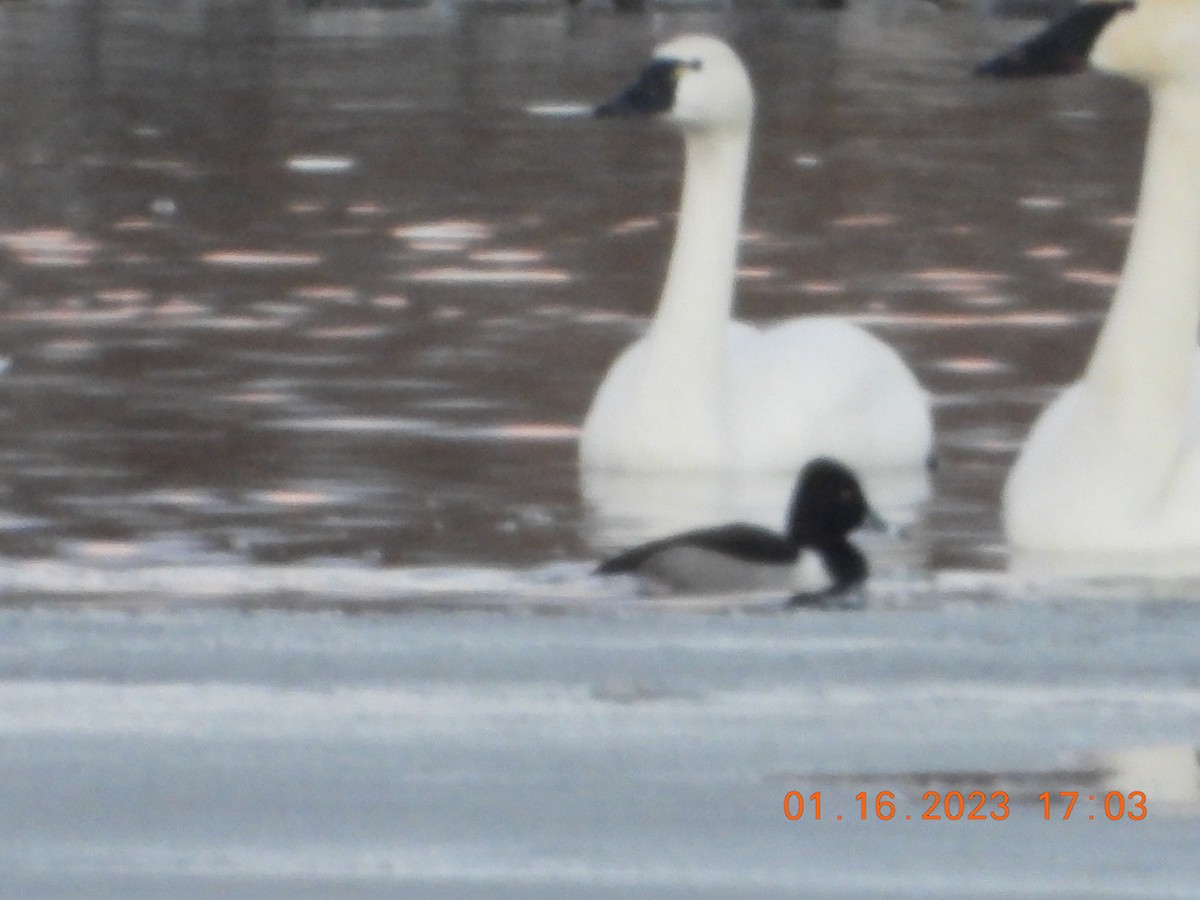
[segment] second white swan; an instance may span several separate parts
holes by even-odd
[[[1137,217],[1121,278],[1111,308],[1082,378],[1059,395],[1038,418],[1008,478],[1003,495],[1004,524],[1009,541],[1020,550],[1109,557],[1104,566],[1128,569],[1161,554],[1187,553],[1194,565],[1200,545],[1200,359],[1196,340],[1200,321],[1200,52],[1200,3],[1195,0],[1140,0],[1132,2],[1083,4],[1040,35],[979,68],[982,74],[1001,76],[1054,74],[1079,70],[1088,60],[1098,68],[1128,76],[1150,88],[1151,114]]]

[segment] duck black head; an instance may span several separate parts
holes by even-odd
[[[856,476],[848,467],[833,459],[817,458],[808,463],[801,472],[789,509],[788,524],[788,537],[798,544],[820,544],[832,540],[841,540],[850,532],[864,524],[870,512],[866,499]]]

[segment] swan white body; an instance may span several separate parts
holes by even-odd
[[[750,81],[737,55],[719,39],[688,35],[657,47],[653,67],[670,66],[670,104],[657,110],[681,129],[684,138],[685,168],[677,235],[657,313],[646,334],[620,354],[598,389],[582,428],[580,451],[584,468],[616,471],[799,470],[806,461],[821,454],[836,457],[857,469],[925,466],[932,449],[932,421],[929,397],[894,350],[861,328],[830,318],[793,319],[762,330],[731,319],[739,234],[754,104]]]
[[[1008,478],[1003,494],[1003,518],[1008,540],[1018,549],[1059,553],[1173,553],[1200,550],[1200,355],[1196,343],[1200,319],[1200,51],[1200,4],[1194,0],[1140,0],[1133,9],[1115,14],[1098,35],[1089,60],[1097,67],[1132,77],[1149,86],[1152,108],[1138,213],[1121,279],[1112,306],[1083,377],[1054,400],[1035,423]]]

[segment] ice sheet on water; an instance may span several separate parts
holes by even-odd
[[[234,552],[207,552],[197,545],[167,536],[156,542],[82,542],[58,559],[11,560],[0,571],[0,593],[10,605],[34,602],[113,604],[154,607],[227,605],[238,608],[362,608],[396,611],[419,608],[571,611],[585,616],[624,608],[695,614],[736,613],[792,614],[782,593],[769,591],[673,595],[631,576],[595,576],[595,560],[568,560],[527,567],[469,565],[385,566],[374,560],[330,557],[288,564],[250,563]],[[936,610],[1004,606],[1016,608],[1069,607],[1104,602],[1135,609],[1152,603],[1185,604],[1200,599],[1200,585],[1190,579],[1033,577],[1001,571],[949,570],[930,572],[898,561],[871,577],[858,610]]]
[[[519,609],[528,606],[586,606],[613,600],[636,600],[636,595],[591,577],[592,562],[566,563],[528,569],[492,568],[478,566],[384,567],[340,560],[284,565],[252,565],[236,559],[216,557],[197,564],[122,564],[138,558],[137,546],[119,545],[80,555],[79,559],[14,561],[0,570],[0,594],[10,599],[39,599],[87,603],[120,600],[152,606],[220,603],[238,607],[307,604],[419,607],[431,605],[465,608],[481,607]]]

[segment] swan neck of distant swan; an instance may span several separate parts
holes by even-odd
[[[1120,282],[1084,379],[1094,398],[1113,419],[1113,439],[1134,448],[1148,466],[1170,467],[1178,456],[1188,422],[1196,363],[1197,332],[1200,327],[1200,92],[1169,84],[1153,91],[1150,123],[1137,216]]]
[[[731,315],[749,145],[749,127],[735,130],[689,131],[684,132],[685,168],[675,242],[652,333],[655,339],[677,341],[690,345],[693,359],[697,348],[722,345],[724,329]]]

